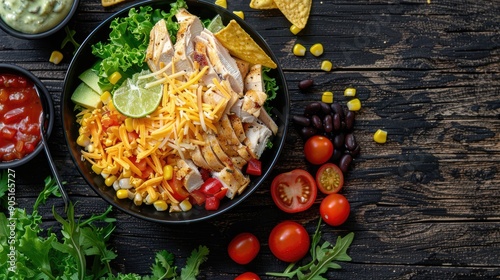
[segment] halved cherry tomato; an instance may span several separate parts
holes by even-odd
[[[210,177],[212,178],[207,179],[201,186],[200,189],[204,194],[208,196],[212,196],[220,191],[222,188],[223,187],[221,182],[216,178]]]
[[[252,272],[245,272],[236,277],[234,280],[260,280],[261,278],[256,274]]]
[[[220,201],[217,197],[213,196],[207,196],[205,202],[205,209],[211,211],[216,210],[218,209],[220,205]]]
[[[254,158],[253,158],[248,161],[246,170],[246,174],[250,175],[259,176],[262,174],[262,162]]]
[[[251,233],[245,232],[237,235],[232,239],[228,246],[228,253],[231,259],[237,263],[242,265],[250,263],[257,255],[260,250],[260,243],[257,237]]]
[[[294,213],[304,211],[311,207],[315,200],[317,195],[317,189],[315,181],[311,174],[305,170],[301,169],[296,169],[289,172],[280,174],[273,179],[271,186],[271,192],[272,198],[276,205],[283,211],[289,213]]]
[[[328,224],[332,226],[338,226],[344,223],[347,219],[350,213],[350,205],[347,199],[343,195],[336,193],[332,193],[334,194],[330,194],[323,199],[320,205],[320,214],[323,220]]]
[[[269,238],[269,247],[272,253],[279,259],[286,262],[297,262],[305,256],[309,250],[310,244],[310,240],[307,230],[300,224],[293,221],[283,221],[274,227],[271,232]]]
[[[323,164],[329,160],[333,154],[334,150],[334,147],[331,141],[327,137],[316,135],[309,138],[306,142],[304,146],[304,150],[306,159],[311,163],[317,165]]]
[[[342,189],[344,182],[344,178],[343,173],[337,165],[332,163],[324,163],[318,170],[316,174],[316,184],[318,188],[322,193],[327,194],[336,193]]]

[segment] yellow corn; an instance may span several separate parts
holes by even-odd
[[[114,105],[112,100],[108,102],[107,106],[110,111],[116,111],[116,109]]]
[[[387,131],[381,130],[383,129],[379,129],[374,133],[373,138],[376,143],[380,143],[381,144],[386,143],[387,139]]]
[[[94,165],[93,164],[91,168],[96,174],[100,174],[101,173],[103,169],[95,164]]]
[[[105,185],[108,186],[108,187],[113,185],[113,184],[117,179],[117,177],[113,175],[114,176],[110,176],[105,179]]]
[[[103,170],[103,172],[104,172],[108,174],[114,174],[118,172],[119,168],[117,165],[110,165],[106,166]]]
[[[158,200],[153,203],[153,204],[156,210],[159,211],[163,211],[167,210],[168,206],[168,204],[163,200]]]
[[[323,101],[321,102],[328,103],[333,103],[333,99],[334,97],[332,92],[326,91],[328,92],[324,92],[321,99]]]
[[[317,57],[322,55],[324,51],[323,49],[323,45],[319,43],[317,43],[312,46],[311,46],[310,50],[311,54],[312,54]]]
[[[63,54],[61,52],[57,51],[53,51],[50,56],[49,61],[50,62],[56,64],[56,65],[60,63],[61,62],[63,58]]]
[[[171,165],[165,165],[163,168],[163,176],[165,180],[169,180],[173,178],[173,166]]]
[[[331,71],[332,67],[333,66],[331,61],[327,60],[323,60],[325,61],[322,61],[321,66],[321,70],[328,72]]]
[[[141,180],[143,179],[137,178],[132,177],[131,179],[130,177],[130,183],[133,187],[137,188],[145,181]]]
[[[225,0],[216,0],[215,3],[217,5],[227,9],[227,1]]]
[[[95,148],[93,144],[90,144],[86,146],[86,150],[90,153],[93,153],[95,150]]]
[[[244,15],[243,11],[233,11],[233,13],[242,19],[244,19]]]
[[[303,45],[299,44],[295,44],[293,48],[293,54],[297,56],[304,56],[306,51],[306,49]]]
[[[104,91],[100,97],[100,99],[104,104],[108,104],[112,99],[111,95],[109,91]]]
[[[347,102],[347,106],[350,111],[357,111],[361,109],[361,103],[359,99],[357,98],[355,98]]]
[[[122,176],[126,178],[128,178],[132,176],[132,172],[131,169],[128,169],[124,168],[122,172]]]
[[[90,138],[88,136],[84,135],[79,135],[76,141],[77,144],[82,147],[85,147],[90,144]]]
[[[297,35],[302,29],[294,25],[293,24],[290,28],[290,32],[295,35]]]
[[[108,79],[110,83],[114,85],[115,84],[122,78],[121,72],[120,74],[117,70],[116,72],[112,73],[109,77]]]
[[[349,87],[345,89],[344,92],[344,96],[354,97],[356,94],[356,88],[350,87]]]
[[[127,132],[131,132],[134,131],[133,123],[133,119],[131,118],[126,118],[125,121],[125,127]]]
[[[180,202],[179,206],[183,212],[188,211],[192,209],[192,205],[189,201],[189,200],[188,201],[187,199]]]
[[[116,191],[116,195],[118,199],[123,199],[128,198],[128,191],[124,189],[119,189],[121,190]]]
[[[137,192],[134,196],[134,197],[133,201],[136,206],[138,206],[142,205],[143,201],[142,200],[142,196],[138,193]]]

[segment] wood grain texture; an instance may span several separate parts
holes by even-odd
[[[345,224],[336,228],[321,226],[325,239],[332,242],[340,235],[355,231],[355,238],[349,253],[354,261],[342,264],[342,269],[327,273],[327,279],[500,279],[500,1],[488,1],[410,0],[314,1],[308,25],[297,37],[288,32],[289,24],[278,10],[259,11],[250,9],[246,1],[229,1],[229,10],[244,10],[246,21],[257,29],[274,51],[285,73],[291,99],[291,114],[301,114],[309,102],[320,99],[323,91],[333,91],[337,101],[344,103],[343,89],[350,85],[356,86],[363,108],[356,115],[355,135],[363,150],[347,176],[343,192],[351,203],[351,216]],[[292,219],[300,222],[313,234],[317,222],[320,196],[313,207],[305,212],[292,215],[279,212],[268,193],[272,177],[244,203],[211,221],[184,226],[166,226],[147,222],[115,210],[112,215],[118,219],[112,242],[119,256],[112,265],[117,271],[147,273],[157,250],[165,248],[176,255],[178,265],[182,266],[192,249],[201,244],[208,245],[211,251],[208,261],[201,267],[202,279],[232,279],[238,274],[251,269],[267,280],[266,271],[283,271],[286,265],[272,256],[267,245],[268,233],[279,220]],[[103,211],[108,205],[88,187],[72,163],[65,145],[59,113],[62,86],[73,48],[65,47],[65,60],[57,66],[47,62],[52,50],[59,49],[64,33],[58,33],[49,40],[27,41],[13,38],[0,31],[0,62],[17,64],[30,70],[46,84],[54,100],[58,114],[55,127],[50,140],[50,147],[73,200],[78,201],[77,212],[84,216]],[[31,165],[16,169],[19,205],[29,207],[40,189],[43,178],[50,173],[44,155],[39,155]],[[81,1],[79,9],[69,26],[77,31],[76,39],[81,42],[103,20],[126,5],[103,9],[97,0]],[[227,256],[226,247],[232,237],[243,230],[252,232],[261,240],[261,253],[250,265],[242,266],[233,263]],[[296,168],[313,168],[306,164],[302,149],[303,142],[292,122],[284,151],[272,175]],[[295,42],[310,46],[318,41],[324,45],[325,53],[320,57],[295,57],[291,51]],[[62,201],[52,199],[42,209],[47,227],[54,224],[51,212],[52,204],[62,210]],[[379,127],[389,132],[389,141],[382,145],[373,142],[372,135]],[[297,88],[298,82],[307,78],[315,80],[313,88],[304,93]],[[333,72],[322,72],[318,67],[324,58],[334,63]]]

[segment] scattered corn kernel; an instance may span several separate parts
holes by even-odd
[[[100,174],[101,173],[103,169],[95,164],[93,164],[91,168],[96,174]]]
[[[108,79],[110,83],[114,85],[115,84],[122,78],[121,72],[120,74],[117,70],[116,72],[112,73],[109,77]]]
[[[189,202],[190,201],[186,199],[181,202],[180,201],[179,207],[180,207],[182,211],[188,211],[192,209],[192,204]]]
[[[379,129],[374,133],[373,138],[376,143],[380,143],[381,144],[386,143],[387,139],[387,131],[381,130],[383,129]]]
[[[112,99],[111,95],[109,91],[105,91],[101,94],[100,99],[104,104],[108,104]]]
[[[171,165],[165,165],[163,168],[163,174],[164,180],[171,180],[173,177],[173,166]]]
[[[79,135],[76,141],[76,142],[79,146],[84,147],[88,146],[90,143],[90,138],[88,136],[84,135]]]
[[[293,24],[290,28],[291,33],[295,35],[297,35],[302,29],[294,25]]]
[[[347,102],[347,106],[350,111],[357,111],[361,109],[361,103],[359,99],[357,98],[355,98]]]
[[[321,43],[317,43],[312,46],[311,46],[310,50],[311,54],[312,54],[317,57],[322,55],[324,51],[323,49],[323,45]]]
[[[215,3],[217,5],[227,9],[227,1],[225,0],[216,0]]]
[[[159,211],[166,211],[168,207],[167,203],[163,200],[158,200],[153,203],[153,204],[156,210]]]
[[[105,179],[105,185],[108,186],[108,187],[113,185],[113,184],[117,179],[117,177],[113,175],[114,176],[110,176]]]
[[[63,54],[61,52],[57,51],[53,51],[50,56],[49,61],[50,62],[56,64],[56,65],[60,63],[61,62],[63,58]]]
[[[356,88],[350,87],[349,87],[345,89],[344,92],[344,96],[354,97],[356,94]]]
[[[233,13],[242,19],[244,19],[244,15],[243,11],[233,11]]]
[[[119,189],[121,190],[116,191],[116,195],[118,199],[123,199],[128,198],[128,191],[124,189]]]
[[[321,70],[328,72],[331,71],[332,67],[333,67],[332,62],[331,62],[328,60],[324,60],[323,62],[322,60],[321,66]]]
[[[125,127],[127,132],[132,132],[134,131],[133,120],[132,118],[126,118],[125,121]]]
[[[326,91],[328,92],[324,92],[321,99],[323,101],[321,102],[328,103],[333,103],[333,101],[334,97],[332,92]]]
[[[302,45],[300,44],[295,44],[293,48],[293,54],[297,56],[304,56],[306,52],[306,48]]]

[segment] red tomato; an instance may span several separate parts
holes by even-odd
[[[127,132],[128,139],[129,143],[131,143],[135,140],[139,138],[138,132],[137,134],[135,131],[131,131],[133,132]]]
[[[252,272],[245,272],[236,277],[234,280],[260,280],[261,278],[256,274]]]
[[[311,207],[315,200],[317,195],[317,187],[314,179],[310,173],[302,169],[296,169],[289,172],[280,174],[273,179],[271,186],[271,193],[274,203],[283,211],[290,213],[294,213],[303,211]]]
[[[212,177],[208,179],[201,185],[200,189],[204,194],[213,196],[215,194],[219,192],[222,188],[223,187],[221,182],[217,179]]]
[[[313,164],[318,165],[322,164],[328,161],[331,157],[333,155],[334,147],[331,141],[327,137],[316,135],[309,138],[306,142],[304,148],[305,156],[308,161]]]
[[[217,197],[213,196],[208,196],[210,197],[206,197],[205,204],[205,209],[211,211],[217,210],[218,209],[220,205],[220,201]]]
[[[146,180],[147,179],[149,178],[151,174],[154,174],[154,171],[152,167],[148,166],[146,166],[146,167],[142,172],[141,178]]]
[[[328,224],[332,226],[338,226],[344,223],[347,219],[350,213],[350,205],[347,199],[341,194],[334,193],[330,194],[323,199],[320,205],[320,214],[323,220]]]
[[[167,181],[168,185],[170,186],[173,191],[172,195],[175,199],[179,201],[179,202],[184,200],[185,199],[190,195],[184,187],[182,183],[182,181],[176,179],[174,174],[173,178]]]
[[[283,221],[274,227],[269,236],[269,246],[272,253],[279,259],[286,262],[297,262],[305,256],[309,250],[310,244],[310,240],[307,230],[300,224],[293,221]]]
[[[318,170],[316,174],[316,184],[318,188],[322,193],[327,194],[336,193],[342,189],[344,182],[344,178],[343,173],[337,165],[332,163],[324,163]]]
[[[213,195],[215,197],[220,200],[221,200],[226,196],[228,189],[226,188],[222,188],[220,191]]]
[[[192,190],[190,194],[188,193],[190,200],[191,203],[194,204],[201,205],[206,202],[206,197],[201,191],[197,189],[198,190]],[[186,192],[187,194],[187,191]]]
[[[244,232],[237,235],[232,239],[228,246],[228,253],[231,259],[237,263],[242,265],[250,263],[257,255],[260,250],[260,243],[256,236],[251,233]]]
[[[209,179],[211,177],[210,170],[202,168],[199,169],[199,170],[202,177],[202,180],[205,181]]]
[[[248,161],[246,170],[246,174],[257,176],[260,176],[262,173],[262,162],[258,160],[253,158]]]

